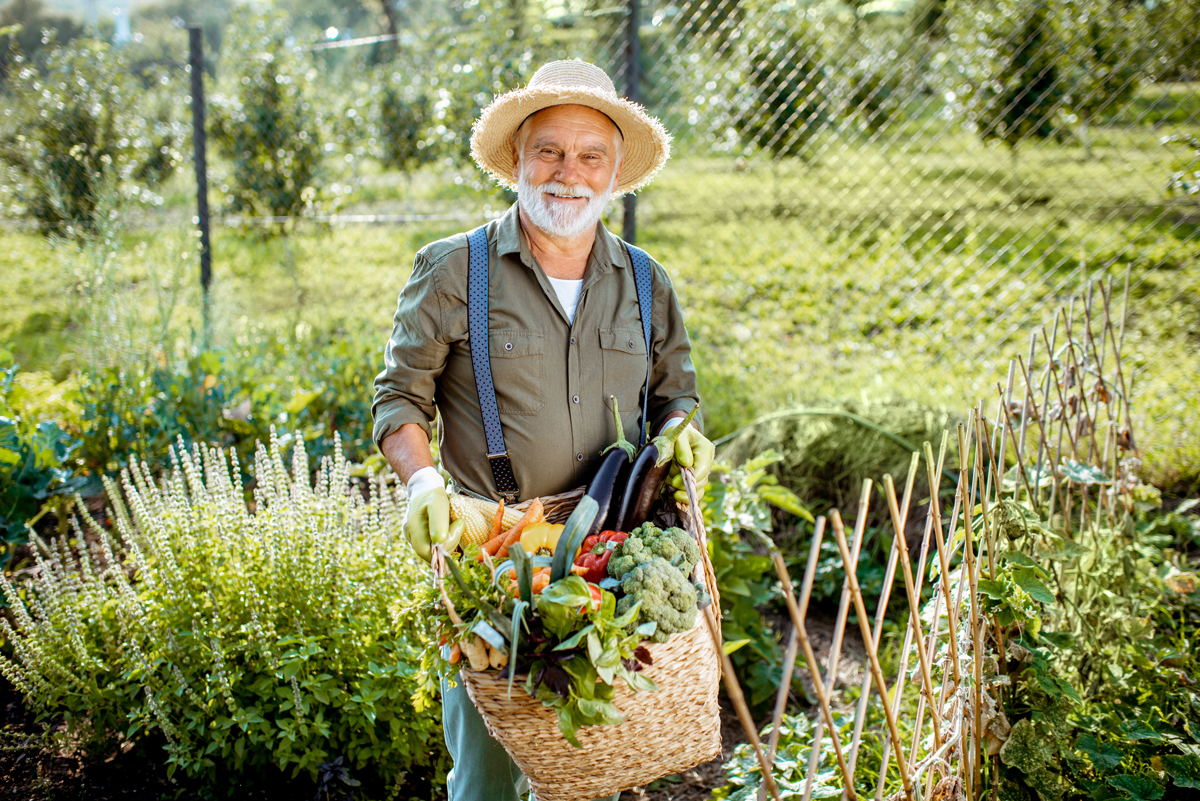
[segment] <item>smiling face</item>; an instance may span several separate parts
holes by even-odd
[[[623,153],[619,131],[607,116],[586,106],[566,105],[550,107],[530,116],[518,130],[513,142],[515,161],[514,177],[518,183],[519,204],[534,225],[552,237],[573,238],[586,233],[595,226],[611,196],[619,175]]]

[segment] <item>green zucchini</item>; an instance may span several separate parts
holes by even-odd
[[[568,575],[574,560],[574,555],[580,548],[599,512],[599,504],[593,497],[584,496],[566,522],[554,552],[550,580],[551,584],[560,580]]]

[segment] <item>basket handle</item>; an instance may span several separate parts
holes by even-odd
[[[701,558],[695,569],[695,580],[703,584],[712,598],[714,607],[719,608],[719,598],[715,573],[707,549],[707,535],[700,506],[700,497],[693,469],[689,467],[681,470],[684,487],[688,497],[688,504],[685,511],[690,532],[700,546]]]

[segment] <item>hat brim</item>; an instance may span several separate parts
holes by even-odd
[[[624,158],[619,181],[614,191],[618,195],[636,191],[651,181],[663,167],[670,155],[670,137],[661,122],[647,114],[640,105],[617,98],[603,90],[586,87],[545,86],[511,91],[497,98],[483,111],[473,127],[471,139],[471,154],[478,165],[501,185],[512,190],[517,189],[511,140],[521,123],[532,114],[549,107],[561,105],[583,105],[604,113],[617,125],[623,138]]]

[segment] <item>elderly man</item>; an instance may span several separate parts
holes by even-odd
[[[403,530],[416,552],[428,559],[434,544],[445,542],[450,528],[447,486],[432,463],[431,422],[440,414],[440,458],[458,490],[514,501],[559,493],[586,484],[599,463],[601,449],[616,439],[608,398],[616,397],[626,438],[636,442],[678,423],[698,400],[688,338],[671,282],[662,267],[606,230],[599,220],[611,197],[641,188],[655,176],[669,155],[669,136],[640,106],[618,97],[611,81],[598,67],[575,60],[542,66],[526,88],[501,95],[481,114],[472,135],[472,154],[480,167],[518,194],[518,201],[503,217],[475,231],[430,244],[417,254],[412,275],[401,293],[373,404],[375,442],[408,488],[409,504]],[[444,735],[455,766],[448,778],[450,801],[515,801],[525,784],[519,770],[489,734],[462,687],[443,688]],[[675,463],[693,468],[702,483],[712,463],[713,445],[700,434],[699,418],[677,441]]]

